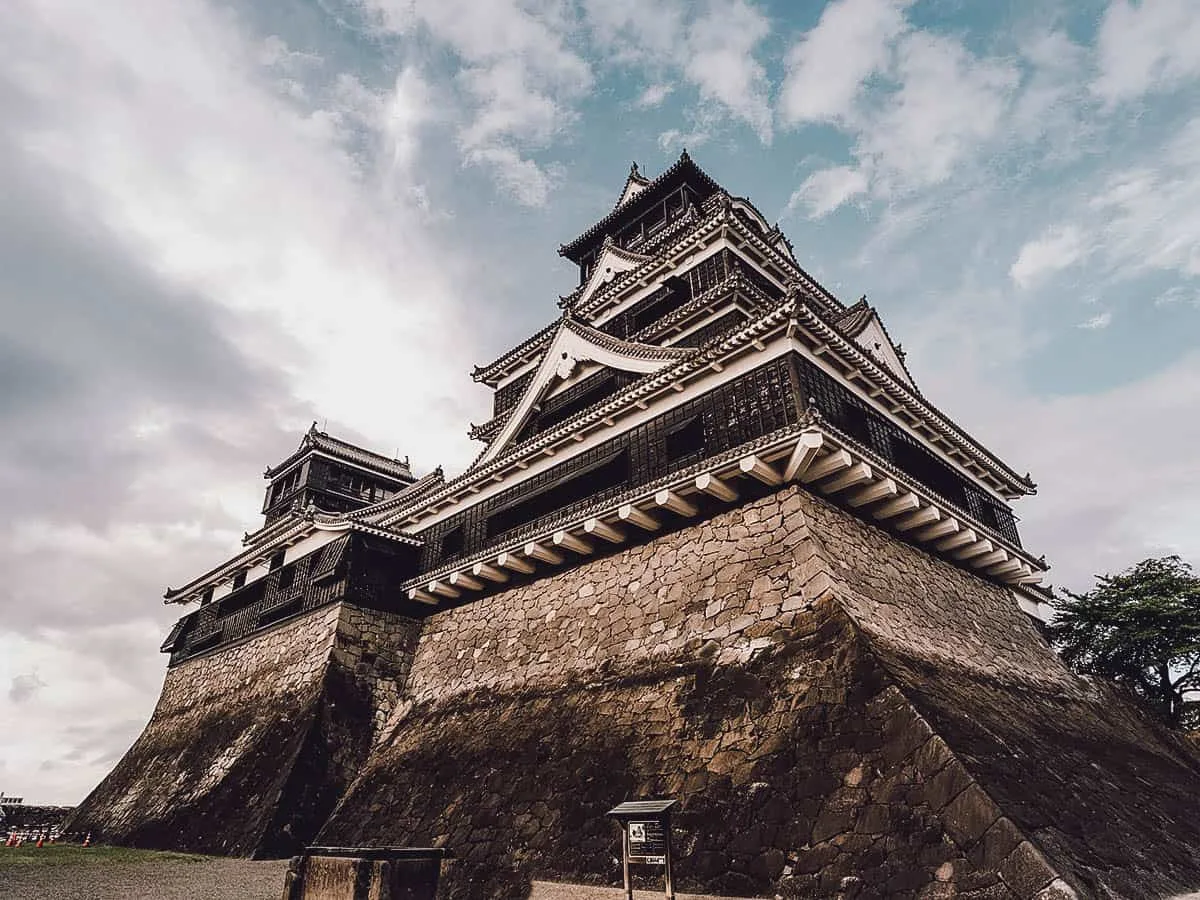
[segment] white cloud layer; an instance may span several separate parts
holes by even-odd
[[[1072,225],[1048,231],[1036,239],[1025,244],[1020,250],[1009,271],[1011,277],[1021,288],[1028,288],[1044,277],[1071,267],[1086,256],[1087,246],[1083,236],[1079,229]]]
[[[643,96],[642,105],[656,105],[667,95],[661,91],[670,89],[667,78],[678,78],[699,92],[698,117],[716,126],[713,108],[750,128],[762,143],[770,143],[774,131],[766,69],[757,57],[762,43],[770,34],[771,22],[757,4],[744,0],[711,0],[697,5],[674,0],[648,5],[637,0],[585,0],[585,20],[600,53],[618,65],[642,67],[655,72],[660,81]],[[688,141],[694,146],[710,138],[709,128],[693,129]],[[682,133],[675,128],[661,143],[672,145]],[[655,104],[645,103],[645,97],[654,97]],[[709,116],[699,111],[708,107]]]
[[[155,602],[164,587],[228,554],[258,511],[255,471],[291,450],[309,419],[330,417],[332,430],[412,454],[419,470],[469,454],[463,430],[470,401],[445,393],[475,361],[470,332],[462,332],[461,277],[434,241],[413,193],[422,126],[435,114],[419,73],[402,70],[389,90],[372,91],[349,77],[327,79],[328,90],[307,105],[277,76],[296,60],[279,40],[257,41],[232,17],[196,0],[141,6],[136,16],[97,6],[23,1],[0,8],[0,188],[17,206],[0,211],[0,367],[6,388],[0,411],[18,436],[0,451],[0,482],[13,512],[0,529],[5,670],[0,720],[38,724],[7,735],[2,754],[42,800],[77,800],[94,783],[148,710],[162,673],[153,648],[178,611]],[[42,680],[35,712],[26,701],[31,671]],[[115,721],[127,722],[117,737],[107,731]]]
[[[793,45],[786,57],[786,73],[780,90],[779,111],[783,125],[794,126],[809,122],[843,122],[855,118],[859,98],[867,80],[888,66],[893,42],[908,27],[903,14],[913,0],[838,0],[826,6],[817,25]]]
[[[853,137],[854,167],[842,165],[810,174],[794,196],[792,206],[802,205],[810,217],[818,218],[865,192],[884,200],[907,197],[924,188],[946,182],[994,138],[1011,105],[1020,74],[1009,60],[980,57],[969,50],[958,38],[913,28],[903,17],[908,4],[883,0],[838,0],[827,7],[818,23],[790,50],[779,106],[781,120],[792,127],[811,122],[830,122]]]
[[[1200,16],[1193,0],[1143,0],[1139,4],[1127,0],[1113,0],[1107,8],[1101,23],[1097,44],[1099,70],[1092,86],[1095,93],[1109,103],[1134,100],[1148,93],[1168,91],[1200,76]]]

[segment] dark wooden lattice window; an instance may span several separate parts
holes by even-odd
[[[555,511],[564,508],[605,490],[622,484],[628,480],[630,468],[630,458],[628,450],[620,450],[597,461],[588,467],[570,474],[541,488],[537,492],[493,513],[488,520],[487,532],[491,536],[496,536]]]
[[[692,456],[698,456],[703,453],[705,441],[704,424],[702,418],[698,416],[693,417],[668,431],[665,436],[665,446],[667,459],[672,462],[677,462]]]
[[[285,558],[285,551],[280,551],[271,556],[269,567],[269,571],[274,571],[283,567]]]
[[[630,333],[638,332],[672,312],[690,298],[686,283],[679,278],[672,276],[664,281],[662,290],[654,294],[631,310],[629,329]]]
[[[868,407],[846,387],[809,360],[797,357],[798,389],[805,404],[811,399],[829,423],[862,443],[940,496],[1019,546],[1019,537],[1012,511],[972,484],[969,479],[919,443],[899,426]]]
[[[523,441],[564,421],[607,398],[632,382],[637,376],[633,374],[608,370],[594,374],[558,394],[544,400],[537,411],[519,432],[517,441]]]
[[[441,554],[443,558],[450,558],[462,552],[464,544],[464,532],[461,525],[446,532],[441,539]]]
[[[295,583],[296,571],[296,565],[291,565],[281,569],[278,576],[277,588],[281,591],[287,591],[291,589]]]
[[[842,428],[851,436],[865,443],[870,444],[868,413],[860,404],[850,401],[843,405]]]
[[[232,589],[236,590],[244,586],[246,582],[247,574],[246,570],[241,570],[234,575],[232,582]]]
[[[900,467],[939,494],[962,508],[967,508],[966,497],[963,480],[947,466],[926,450],[897,432],[893,434],[891,443],[893,458]]]

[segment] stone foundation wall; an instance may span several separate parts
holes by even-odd
[[[391,713],[406,675],[419,625],[400,617],[337,603],[168,669],[159,702],[145,730],[115,768],[75,812],[67,826],[71,831],[92,832],[95,839],[136,846],[178,848],[233,855],[286,855],[311,838],[370,749],[376,727]]]
[[[1200,889],[1200,752],[1144,716],[1127,698],[1070,675],[1004,590],[904,544],[794,485],[651,541],[416,621],[339,603],[169,670],[154,718],[127,755],[67,825],[121,843],[233,854],[290,855],[303,844],[445,846],[456,852],[440,893],[452,898],[524,898],[534,878],[617,883],[617,830],[603,814],[621,800],[668,796],[682,800],[677,816],[678,882],[685,889],[787,897],[960,897],[1001,900],[1088,896],[1156,897]]]
[[[1087,685],[1065,668],[1027,616],[1019,611],[1011,590],[948,563],[910,545],[824,501],[801,493],[811,565],[821,567],[835,587],[838,598],[857,624],[873,638],[875,645],[909,657],[963,667],[978,673],[1061,692],[1087,693]]]
[[[807,600],[828,586],[828,578],[810,588],[808,580],[824,576],[821,570],[802,565],[807,532],[796,494],[778,494],[744,508],[732,510],[703,523],[561,573],[429,618],[417,651],[408,695],[416,703],[443,702],[478,689],[501,691],[555,686],[574,676],[589,679],[634,671],[644,664],[716,652],[720,663],[744,662],[773,645]]]
[[[934,689],[942,675],[993,686],[1000,696],[1070,698],[1076,712],[1071,728],[1099,733],[1113,699],[1067,673],[1006,591],[911,548],[795,486],[650,542],[431,617],[418,643],[406,694],[375,753],[320,835],[321,843],[442,844],[458,853],[443,890],[448,897],[522,897],[533,877],[616,883],[616,832],[602,814],[621,799],[678,796],[678,879],[683,888],[785,896],[886,896],[1051,897],[1102,891],[1121,860],[1063,852],[1034,821],[1048,816],[1035,763],[999,778],[1008,743],[1065,752],[1040,736],[1057,724],[1018,717],[1003,739],[984,728],[962,753],[938,732],[953,701]],[[1144,768],[1152,784],[1200,802],[1200,782],[1179,765]],[[1121,707],[1158,760],[1171,740],[1134,710]],[[1185,821],[1171,833],[1187,847],[1200,850],[1200,835]],[[969,705],[960,711],[956,739],[964,721],[998,718]],[[1180,865],[1171,883],[1200,882],[1200,868]],[[1129,817],[1097,817],[1095,809],[1085,820],[1124,829]],[[1127,896],[1152,896],[1166,882],[1160,879]],[[1165,819],[1179,814],[1170,804],[1151,801]],[[1108,805],[1120,802],[1112,788],[1099,794]],[[1124,833],[1115,840],[1155,841]]]
[[[684,886],[739,894],[780,891],[790,898],[839,892],[845,883],[869,883],[894,897],[937,882],[986,885],[1000,880],[980,875],[941,820],[940,812],[968,783],[960,771],[943,774],[950,754],[914,753],[931,735],[858,644],[846,618],[828,605],[794,616],[786,631],[786,649],[737,665],[720,665],[712,658],[660,665],[590,683],[584,680],[516,693],[478,690],[451,703],[416,706],[322,833],[321,843],[445,844],[459,856],[449,867],[445,895],[456,897],[523,897],[534,877],[616,882],[621,876],[614,857],[617,833],[603,813],[622,798],[679,796],[685,803],[675,822],[680,879]]]

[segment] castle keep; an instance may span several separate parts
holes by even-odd
[[[234,557],[167,595],[168,602],[194,605],[163,642],[170,661],[160,701],[146,730],[68,826],[122,843],[243,855],[288,856],[307,844],[446,845],[457,854],[442,885],[446,897],[527,897],[533,878],[616,883],[615,832],[603,813],[623,799],[678,797],[676,879],[684,889],[766,896],[1158,897],[1200,888],[1200,753],[1110,689],[1067,672],[1039,634],[1049,612],[1042,559],[1022,546],[1010,504],[1035,488],[925,398],[873,307],[840,302],[800,268],[788,239],[750,204],[717,186],[686,154],[652,181],[633,168],[611,212],[559,251],[580,268],[554,322],[473,374],[495,394],[493,418],[470,429],[484,449],[463,475],[414,477],[408,466],[311,429],[294,455],[266,472],[265,523]]]

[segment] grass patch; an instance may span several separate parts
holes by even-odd
[[[48,844],[38,849],[34,843],[28,842],[19,847],[5,847],[0,844],[0,869],[11,866],[100,865],[112,863],[134,863],[172,861],[177,862],[199,862],[210,858],[200,855],[169,851],[158,851],[99,845],[84,848],[80,845],[70,843]]]

